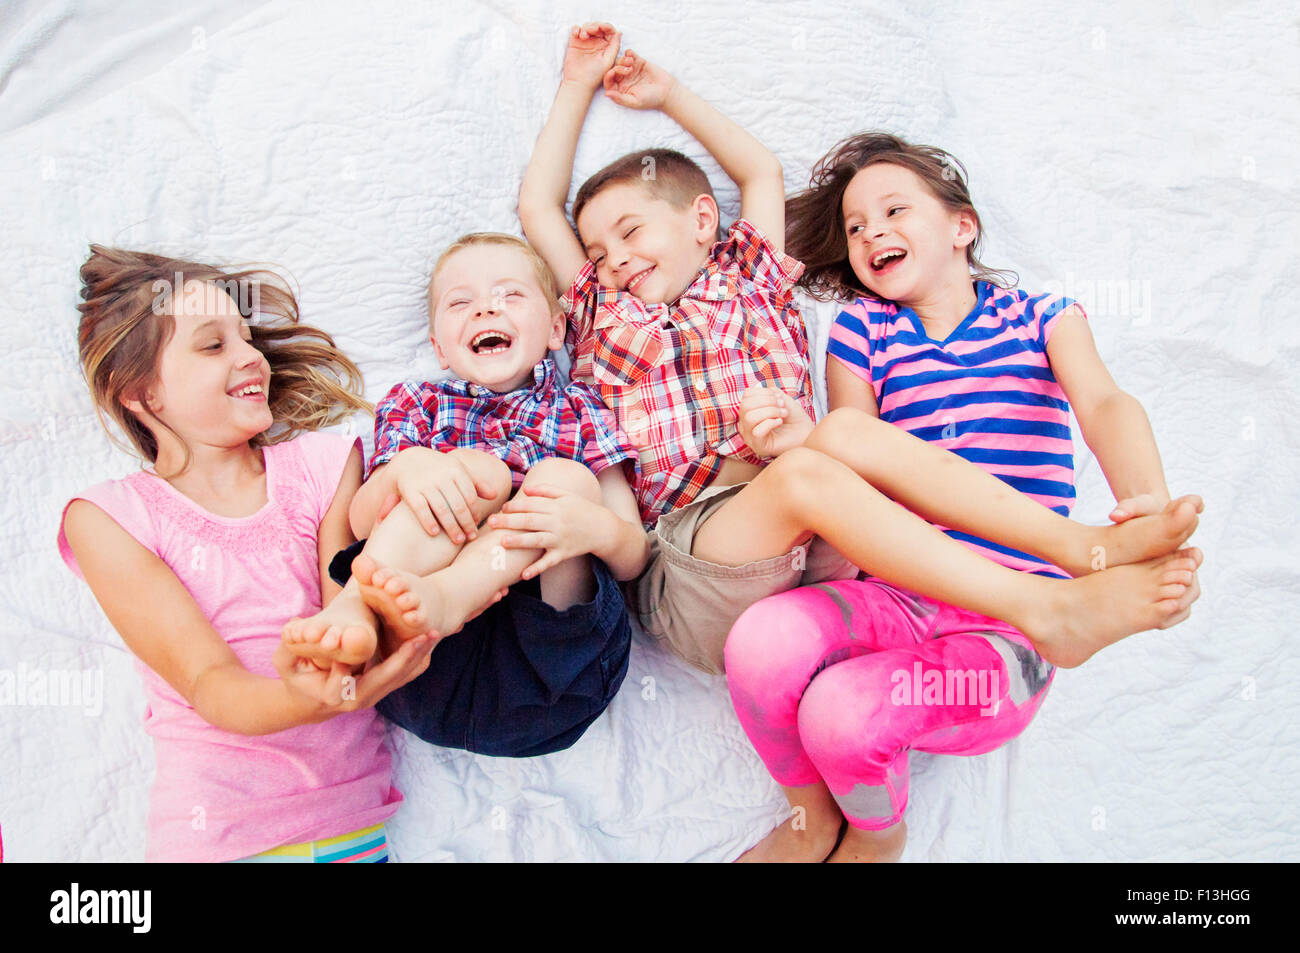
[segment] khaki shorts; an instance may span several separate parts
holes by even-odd
[[[643,573],[624,587],[629,607],[647,633],[692,665],[714,675],[723,673],[723,649],[731,626],[748,607],[763,598],[816,582],[855,578],[860,570],[819,536],[785,554],[732,567],[706,562],[691,555],[695,534],[702,523],[747,484],[742,483],[724,487],[709,487],[688,505],[660,517],[655,527],[648,531],[651,557]]]

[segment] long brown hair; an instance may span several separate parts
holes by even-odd
[[[987,280],[1000,287],[1013,287],[1018,279],[1014,272],[987,267],[977,258],[983,235],[982,224],[969,194],[965,167],[954,156],[937,147],[911,144],[891,133],[873,132],[854,135],[838,144],[813,167],[809,188],[786,199],[786,251],[806,265],[798,285],[820,300],[875,296],[859,281],[850,264],[842,210],[844,192],[859,171],[874,164],[887,163],[907,168],[916,174],[936,198],[949,210],[970,212],[975,222],[975,238],[966,248],[967,262],[974,278]]]
[[[80,269],[82,304],[78,335],[80,363],[100,420],[114,443],[123,446],[107,422],[113,420],[138,454],[150,462],[157,462],[158,441],[143,421],[123,404],[123,400],[138,400],[154,426],[178,434],[149,412],[145,393],[156,382],[159,358],[175,329],[172,310],[180,300],[186,281],[211,283],[228,294],[249,324],[253,344],[267,359],[272,373],[268,399],[276,433],[259,433],[250,443],[257,446],[284,441],[300,433],[332,425],[361,410],[373,414],[373,407],[362,398],[363,382],[358,367],[337,349],[330,334],[299,322],[296,297],[284,279],[265,268],[228,270],[202,263],[91,244],[89,257]],[[191,454],[186,446],[184,464],[174,477],[188,468]]]

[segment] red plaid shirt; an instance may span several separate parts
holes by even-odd
[[[608,405],[639,452],[641,467],[635,488],[645,525],[653,525],[661,515],[690,503],[712,480],[728,455],[756,464],[762,463],[745,444],[737,428],[739,400],[746,387],[759,384],[797,395],[810,417],[813,413],[808,347],[802,320],[791,293],[803,264],[778,251],[746,219],[734,222],[725,240],[714,244],[707,264],[674,304],[647,304],[631,294],[599,285],[592,262],[585,264],[563,301],[570,322],[568,341],[573,353],[573,379],[588,382]]]

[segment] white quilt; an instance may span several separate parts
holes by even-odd
[[[61,563],[54,544],[60,509],[71,493],[136,465],[101,433],[76,365],[77,270],[91,241],[217,260],[278,262],[300,282],[303,319],[327,328],[363,369],[372,401],[398,379],[434,372],[421,296],[432,256],[463,231],[516,230],[516,190],[557,83],[566,27],[596,13],[624,30],[624,44],[659,62],[752,131],[783,160],[790,190],[806,185],[809,165],[845,134],[880,127],[947,148],[965,161],[989,237],[985,261],[1019,270],[1023,287],[1081,297],[1111,372],[1149,410],[1172,490],[1204,494],[1202,598],[1186,625],[1132,638],[1059,678],[1038,718],[1019,740],[980,758],[913,756],[907,860],[1300,860],[1300,654],[1292,641],[1300,607],[1296,536],[1300,523],[1300,319],[1296,318],[1300,80],[1293,17],[1282,4],[1147,4],[898,4],[869,0],[708,4],[671,0],[633,6],[576,3],[191,3],[48,0],[0,7],[0,346],[5,360],[0,385],[0,679],[75,677],[86,692],[79,705],[0,703],[0,822],[7,860],[140,860],[153,755],[140,723],[144,697],[127,653],[86,588]],[[780,820],[784,802],[736,724],[722,679],[698,675],[652,646],[638,642],[622,694],[572,750],[530,761],[498,760],[433,748],[394,729],[397,783],[407,797],[390,830],[398,860],[730,860]],[[601,97],[591,111],[576,162],[575,182],[623,152],[657,143],[703,154],[669,119],[620,110]],[[1112,499],[1093,458],[1078,444],[1079,519],[1103,523]],[[831,310],[806,311],[820,365]],[[706,161],[727,215],[737,212],[736,189]]]

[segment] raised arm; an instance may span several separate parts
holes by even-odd
[[[785,193],[782,167],[776,156],[745,130],[690,90],[665,71],[628,50],[605,75],[604,86],[607,96],[620,105],[638,109],[657,108],[673,119],[703,145],[741,190],[741,216],[754,224],[778,252],[784,248],[784,213]]]
[[[603,23],[590,23],[572,28],[565,55],[562,77],[552,109],[537,141],[520,189],[519,214],[525,236],[547,263],[562,289],[567,289],[588,259],[566,218],[565,207],[579,135],[592,100],[617,54],[620,37],[611,25]]]
[[[129,649],[192,705],[199,715],[215,727],[238,734],[261,735],[330,718],[337,710],[290,690],[280,678],[268,678],[250,673],[205,617],[186,588],[164,562],[141,545],[100,508],[85,500],[74,501],[68,509],[65,524],[66,538],[95,597]]]

